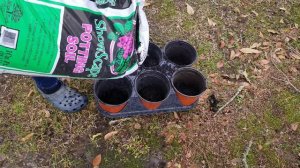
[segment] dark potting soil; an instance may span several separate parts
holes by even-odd
[[[199,94],[200,94],[200,92],[199,87],[192,84],[181,83],[177,83],[176,85],[175,83],[175,86],[177,90],[185,95],[190,96],[195,96]]]
[[[145,67],[153,67],[159,65],[159,58],[148,56],[145,61],[144,64]]]
[[[98,94],[99,99],[104,103],[114,105],[119,105],[125,102],[129,99],[129,95],[127,91],[119,89],[115,89],[111,90],[108,90]]]
[[[166,91],[162,88],[160,87],[162,86],[157,86],[153,85],[151,86],[147,86],[142,88],[138,91],[141,96],[146,100],[152,102],[157,102],[161,101],[165,99]]]

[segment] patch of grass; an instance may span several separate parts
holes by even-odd
[[[186,31],[190,31],[194,26],[195,25],[195,21],[190,19],[185,19],[183,22],[183,27]]]
[[[167,160],[170,161],[176,158],[179,158],[181,156],[182,152],[182,146],[179,142],[177,138],[175,138],[173,142],[165,149],[165,151],[164,155]]]
[[[150,149],[150,148],[145,141],[146,140],[141,137],[137,136],[134,136],[129,139],[129,143],[123,145],[124,148],[129,152],[136,158],[141,158],[147,154],[149,153]]]
[[[268,110],[268,111],[264,113],[264,120],[268,126],[269,127],[273,129],[274,130],[279,130],[284,124],[284,123],[281,118],[276,116],[272,114],[272,112]]]
[[[296,23],[300,25],[300,4],[296,4],[292,6],[291,11],[291,15],[290,16],[292,20]]]
[[[118,167],[127,168],[138,168],[143,167],[144,160],[137,158],[132,155],[127,153],[126,155],[124,151],[119,151],[113,148],[111,148],[102,156],[103,160],[101,164],[101,167],[106,168],[114,168]]]
[[[25,106],[22,102],[17,101],[13,103],[12,108],[13,112],[17,114],[18,115],[20,115],[24,112]]]
[[[275,103],[279,109],[280,108],[284,113],[284,118],[287,123],[292,124],[290,123],[300,122],[300,95],[294,94],[290,92],[286,91],[282,91],[277,97],[276,96]]]
[[[205,59],[206,60],[199,60],[199,61],[197,65],[198,66],[207,73],[212,73],[217,71],[217,63],[223,59],[222,53],[218,51],[214,51],[213,48],[212,44],[208,42],[207,42],[199,45],[198,50],[198,54],[200,55],[204,55]]]
[[[159,2],[161,5],[159,9],[159,12],[156,18],[157,19],[162,20],[166,20],[176,16],[176,7],[173,0],[162,0],[162,2]]]

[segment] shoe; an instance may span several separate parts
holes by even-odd
[[[88,100],[86,96],[82,95],[73,89],[72,89],[68,87],[64,84],[62,84],[60,88],[55,93],[49,94],[47,94],[43,93],[37,86],[38,91],[42,94],[42,96],[50,102],[53,106],[62,111],[66,113],[72,113],[81,111],[88,103]]]

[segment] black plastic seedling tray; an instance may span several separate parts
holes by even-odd
[[[141,102],[141,101],[136,90],[136,89],[133,89],[133,92],[131,97],[128,103],[124,109],[121,112],[117,113],[113,113],[107,112],[102,109],[97,105],[98,111],[103,115],[106,117],[111,118],[122,118],[135,116],[142,115],[151,115],[160,113],[181,112],[187,112],[193,109],[197,104],[197,103],[192,104],[194,105],[188,106],[182,106],[178,99],[177,98],[175,91],[171,84],[171,79],[173,74],[178,68],[182,68],[184,66],[179,66],[174,64],[170,61],[167,60],[164,55],[164,50],[162,50],[160,59],[160,63],[159,66],[151,67],[149,67],[141,66],[138,71],[127,77],[131,80],[133,87],[134,88],[135,88],[135,82],[136,79],[138,75],[146,71],[151,70],[158,71],[162,73],[169,79],[170,87],[170,93],[167,99],[164,100],[160,106],[160,107],[155,110],[149,110],[145,108]],[[100,103],[95,92],[95,97],[97,101],[98,105]]]

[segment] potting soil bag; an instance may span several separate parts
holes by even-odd
[[[138,67],[146,58],[149,42],[149,30],[148,23],[143,8],[144,0],[35,0],[0,0],[0,73],[8,73],[21,74],[35,76],[52,76],[63,77],[108,79],[115,78],[119,78],[134,72]]]

